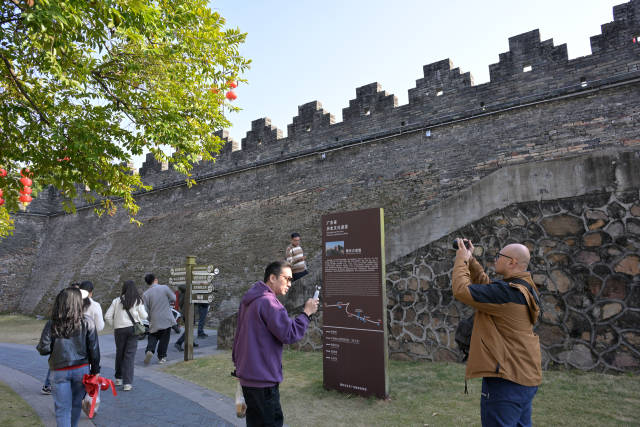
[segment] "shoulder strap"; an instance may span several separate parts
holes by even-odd
[[[509,282],[517,283],[523,285],[529,291],[539,308],[541,315],[543,312],[543,308],[539,300],[539,296],[538,295],[534,290],[529,283],[522,279],[516,278],[511,278],[513,279],[508,279]],[[507,282],[503,280],[502,280],[497,281],[503,283],[508,286]]]
[[[126,313],[127,313],[129,318],[130,318],[131,323],[135,325],[136,322],[134,320],[129,310],[130,309],[125,309]],[[123,307],[124,309],[124,304]]]

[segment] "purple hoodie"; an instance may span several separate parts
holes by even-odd
[[[241,385],[249,387],[270,387],[282,382],[282,354],[283,344],[290,344],[299,341],[304,335],[310,320],[304,313],[294,319],[290,318],[285,308],[280,302],[273,291],[264,282],[258,281],[250,288],[243,297],[239,309],[237,326],[234,340],[232,356]]]

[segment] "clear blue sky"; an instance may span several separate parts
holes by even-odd
[[[508,37],[539,28],[542,40],[553,38],[555,45],[567,43],[570,59],[590,54],[589,36],[600,34],[600,25],[613,20],[612,7],[625,0],[492,0],[483,2],[466,0],[433,1],[425,0],[270,0],[213,0],[209,5],[227,19],[227,26],[240,28],[249,35],[240,53],[253,61],[251,68],[245,75],[249,82],[237,88],[238,99],[233,102],[244,110],[229,116],[234,126],[228,130],[233,139],[239,142],[250,128],[252,120],[268,116],[285,135],[287,126],[297,114],[297,106],[315,100],[320,101],[326,111],[333,114],[337,122],[342,121],[342,111],[355,96],[355,88],[376,81],[388,92],[396,95],[400,105],[407,103],[408,89],[415,87],[415,81],[423,76],[422,66],[448,57],[463,72],[470,71],[476,84],[487,82],[489,78],[488,65],[497,62],[499,53],[508,51]]]

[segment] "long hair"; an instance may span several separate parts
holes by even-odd
[[[131,309],[136,303],[142,303],[143,301],[137,290],[135,283],[131,280],[128,280],[123,283],[121,294],[121,301],[123,306],[125,310]]]
[[[69,338],[77,334],[82,329],[82,321],[84,314],[82,304],[82,296],[79,289],[70,287],[62,290],[56,297],[52,310],[52,336],[60,338]]]

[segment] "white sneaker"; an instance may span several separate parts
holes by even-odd
[[[123,383],[122,379],[120,379],[116,378],[114,382],[116,386],[119,386],[123,384]]]
[[[147,351],[145,354],[144,364],[147,365],[149,364],[153,356],[153,353],[151,351]]]
[[[123,387],[123,391],[131,391],[132,389],[132,385],[130,384],[125,384]]]
[[[158,363],[161,364],[162,364],[166,363],[167,359],[165,358],[161,358]]]

